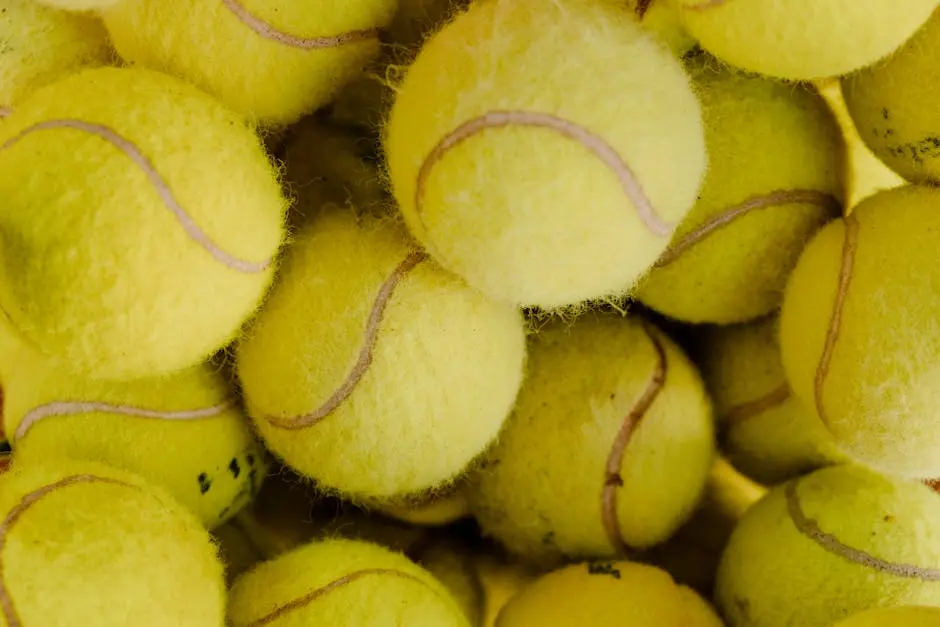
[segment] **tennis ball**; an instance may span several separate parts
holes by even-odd
[[[250,432],[248,422],[236,404],[220,374],[208,366],[198,366],[173,375],[116,383],[90,380],[49,365],[48,361],[21,356],[16,372],[5,378],[2,422],[19,457],[28,458],[65,457],[99,462],[130,471],[165,489],[199,517],[208,528],[216,527],[235,514],[253,498],[265,476],[263,451]]]
[[[403,556],[373,544],[347,540],[331,540],[312,543],[258,566],[237,580],[231,591],[229,603],[229,623],[234,627],[265,625],[277,620],[279,624],[302,625],[321,624],[339,627],[357,627],[363,625],[378,627],[412,626],[417,627],[470,627],[467,619],[446,588],[426,571]]]
[[[936,132],[940,117],[930,106],[924,106],[924,102],[935,102],[940,95],[940,88],[936,84],[940,77],[936,59],[940,52],[940,10],[907,43],[885,60],[843,79],[842,86],[847,106],[862,138],[871,150],[889,167],[912,183],[940,183],[940,144]]]
[[[887,608],[879,608],[858,613],[845,620],[838,623],[835,627],[935,627],[940,624],[940,608],[923,606],[899,606]]]
[[[87,15],[72,14],[38,5],[32,0],[0,0],[0,118],[5,117],[27,93],[87,66],[105,65],[110,59],[110,51],[105,30],[99,21]]]
[[[9,627],[40,625],[54,627],[93,625],[104,627],[205,627],[221,625],[224,619],[225,591],[222,569],[210,538],[194,517],[172,498],[133,475],[98,464],[48,458],[19,464],[0,478],[0,604],[0,624]]]
[[[730,627],[768,627],[772,625],[800,625],[804,627],[826,627],[854,613],[871,608],[913,604],[936,605],[940,602],[940,530],[934,523],[940,515],[940,498],[920,482],[889,478],[859,466],[838,466],[820,470],[775,488],[748,511],[732,535],[717,572],[716,599]]]
[[[679,226],[670,245],[637,290],[636,297],[650,307],[673,318],[694,323],[735,323],[757,318],[779,307],[788,274],[811,235],[828,221],[840,215],[840,164],[842,144],[838,126],[826,105],[814,90],[727,69],[707,57],[699,57],[686,63],[702,103],[710,165],[698,201]]]
[[[429,498],[420,499],[416,501],[410,501],[386,503],[379,502],[374,505],[376,509],[386,515],[411,524],[426,526],[439,526],[448,525],[471,515],[471,508],[468,495],[469,486],[465,485],[449,489],[446,493],[434,494]]]
[[[409,554],[414,561],[423,567],[441,583],[445,586],[464,613],[470,625],[477,627],[481,625],[485,603],[484,590],[479,580],[473,557],[473,548],[458,539],[443,535],[439,535],[417,545]]]
[[[496,551],[491,551],[476,552],[474,558],[477,578],[483,591],[484,603],[481,623],[482,627],[494,627],[499,613],[506,604],[542,573],[528,564],[512,560],[508,557]]]
[[[632,9],[643,26],[668,46],[675,56],[681,57],[687,54],[695,48],[696,42],[688,33],[682,24],[675,7],[666,0],[627,0],[628,7]]]
[[[687,29],[703,48],[727,62],[747,70],[780,78],[804,80],[847,74],[887,56],[915,33],[938,5],[937,0],[903,0],[887,3],[877,0],[789,0],[785,3],[774,0],[756,0],[745,2],[726,0],[673,0]]]
[[[850,216],[824,227],[805,249],[787,285],[780,321],[780,342],[783,365],[794,395],[808,408],[812,409],[846,455],[886,472],[917,478],[940,476],[940,440],[935,425],[940,407],[940,330],[933,324],[933,311],[940,307],[940,298],[930,269],[938,247],[935,234],[940,228],[940,216],[935,209],[940,200],[940,189],[903,187],[873,195],[857,206]]]
[[[526,627],[532,625],[548,627],[567,627],[573,625],[590,625],[594,627],[618,627],[622,625],[653,625],[664,627],[720,627],[721,623],[714,611],[692,590],[676,584],[666,572],[654,567],[631,562],[592,562],[567,566],[544,576],[528,586],[502,609],[496,622],[496,627]]]
[[[420,493],[457,479],[497,434],[511,408],[521,382],[525,348],[523,318],[513,307],[492,302],[437,266],[409,243],[396,225],[335,208],[296,233],[295,243],[284,259],[279,282],[237,349],[238,369],[250,415],[268,446],[291,467],[316,480],[321,488],[356,498],[391,499]]]
[[[513,553],[546,564],[562,556],[597,557],[624,555],[630,548],[644,549],[667,540],[689,517],[700,499],[715,452],[711,407],[698,373],[682,352],[661,331],[638,319],[596,313],[571,322],[548,323],[531,341],[527,376],[513,413],[481,467],[472,498],[473,510],[485,533],[498,539]]]
[[[341,3],[320,0],[300,3],[290,0],[126,0],[101,13],[116,49],[127,62],[168,72],[194,83],[249,119],[273,126],[288,125],[329,102],[344,84],[356,77],[379,52],[379,30],[391,21],[397,0],[345,0]]]
[[[560,0],[548,3],[476,2],[426,43],[400,85],[385,133],[385,152],[393,191],[408,227],[442,266],[464,277],[469,284],[497,299],[513,303],[554,308],[627,291],[664,250],[674,229],[695,201],[706,163],[700,106],[678,61],[639,25],[629,8],[592,0]],[[585,72],[585,68],[610,68],[607,72]]]
[[[255,132],[207,95],[180,81],[148,70],[104,68],[83,71],[32,93],[0,127],[0,191],[6,210],[0,214],[0,259],[5,275],[0,282],[0,302],[19,332],[46,354],[55,356],[76,371],[93,378],[131,379],[173,372],[198,363],[229,342],[256,308],[272,278],[274,257],[282,240],[285,205],[277,179]]]
[[[813,409],[794,397],[786,380],[777,341],[778,322],[775,316],[751,324],[709,328],[702,335],[700,366],[714,404],[721,434],[722,448],[732,463],[748,476],[766,484],[773,484],[824,466],[847,461],[838,448],[831,434],[819,420]]]

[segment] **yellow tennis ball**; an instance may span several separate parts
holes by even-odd
[[[312,543],[258,566],[237,580],[230,593],[228,616],[231,627],[260,626],[275,622],[285,625],[329,625],[333,627],[395,627],[402,625],[417,627],[470,627],[466,617],[445,587],[426,571],[403,556],[373,544],[347,540],[331,540]]]
[[[94,378],[130,379],[172,372],[199,363],[233,339],[245,319],[255,311],[273,276],[273,259],[281,243],[286,206],[274,171],[256,134],[240,119],[200,91],[171,77],[145,70],[104,68],[83,71],[32,93],[0,127],[0,195],[4,200],[0,220],[0,259],[4,276],[0,280],[0,303],[20,333],[45,353],[62,360],[72,369]]]
[[[270,125],[287,125],[329,102],[344,84],[356,77],[379,52],[379,30],[390,22],[397,4],[396,0],[359,0],[299,2],[287,0],[123,0],[102,14],[116,49],[129,63],[162,70],[190,81],[216,97],[242,116]]]
[[[110,58],[110,49],[105,30],[99,21],[87,15],[72,14],[38,5],[32,0],[0,0],[0,119],[7,116],[20,99],[30,92],[81,68],[107,64]]]
[[[678,61],[639,25],[629,8],[595,0],[560,0],[553,2],[477,2],[427,42],[401,83],[386,130],[385,149],[392,188],[408,227],[440,264],[488,295],[507,302],[553,308],[627,291],[664,250],[675,227],[694,203],[706,162],[699,104]]]
[[[849,618],[837,623],[834,627],[936,627],[940,624],[940,608],[924,606],[895,606],[897,607],[881,608],[865,611],[854,615]]]
[[[384,503],[380,502],[374,504],[375,508],[383,514],[414,525],[431,526],[439,526],[448,525],[471,515],[471,509],[468,492],[470,488],[466,485],[457,485],[443,493],[433,494],[428,498],[401,502]]]
[[[924,102],[935,102],[940,96],[940,72],[936,60],[940,52],[940,11],[937,11],[920,31],[903,46],[882,62],[844,78],[842,85],[847,106],[862,138],[871,150],[893,170],[911,182],[940,182],[940,143],[935,130],[940,122],[940,116],[931,106],[924,106]]]
[[[547,627],[569,627],[575,625],[589,625],[593,627],[618,627],[624,625],[655,625],[659,627],[722,627],[713,609],[692,590],[676,584],[666,572],[651,566],[624,561],[620,562],[594,562],[571,565],[543,576],[528,586],[502,609],[496,622],[496,627],[525,627],[536,625]]]
[[[777,336],[779,323],[775,316],[751,324],[709,328],[702,338],[700,366],[713,400],[721,434],[721,444],[730,461],[745,474],[763,483],[773,484],[824,466],[846,461],[831,434],[819,420],[814,411],[793,395],[784,373]]]
[[[717,573],[716,599],[730,627],[792,625],[804,627],[829,627],[835,622],[863,609],[908,604],[940,605],[940,529],[934,524],[940,514],[940,498],[920,482],[885,477],[861,466],[835,466],[778,486],[748,511],[732,535]]]
[[[250,415],[270,449],[296,470],[316,480],[320,487],[354,497],[388,499],[420,493],[457,479],[496,436],[510,410],[522,378],[525,344],[522,317],[513,307],[490,301],[441,268],[413,247],[393,223],[356,217],[352,211],[333,209],[297,233],[294,245],[284,259],[280,280],[238,347],[238,370]]]
[[[659,38],[678,58],[687,54],[695,48],[696,42],[688,33],[682,24],[675,7],[666,0],[627,0],[628,7],[632,9],[643,26]]]
[[[644,549],[666,540],[688,519],[700,499],[714,454],[711,405],[697,371],[676,345],[646,322],[616,315],[588,314],[573,323],[560,322],[543,327],[531,342],[527,377],[513,413],[481,467],[473,496],[473,510],[483,529],[516,554],[545,563],[562,556],[599,557],[623,555],[631,548]]]
[[[542,572],[523,562],[515,561],[506,556],[495,551],[485,551],[475,553],[475,567],[478,580],[483,592],[484,606],[481,623],[481,627],[494,627],[499,613],[506,604],[522,590],[536,579]]]
[[[940,299],[931,265],[937,254],[936,232],[940,232],[939,190],[925,187],[903,187],[873,195],[858,205],[851,215],[822,229],[804,251],[790,279],[781,313],[780,344],[783,364],[794,395],[808,408],[812,409],[845,454],[883,471],[918,478],[940,476],[940,435],[935,427],[940,409],[940,329],[935,328],[933,311],[940,310]]]
[[[805,80],[846,74],[878,61],[903,44],[929,17],[938,4],[936,0],[901,0],[889,3],[878,0],[789,0],[785,3],[774,0],[673,0],[686,28],[702,47],[727,62],[747,70],[781,78]]]
[[[837,123],[815,90],[726,69],[708,56],[687,63],[702,104],[710,166],[695,206],[680,224],[671,243],[636,292],[636,297],[648,306],[671,317],[692,323],[730,323],[747,321],[769,313],[780,305],[787,277],[806,242],[817,229],[840,214],[840,166],[842,143]]]
[[[463,611],[470,625],[480,627],[485,604],[484,591],[480,582],[473,557],[474,549],[458,539],[444,535],[440,535],[418,545],[408,554],[414,561],[423,567],[448,589],[454,599]]]
[[[0,625],[7,627],[41,625],[45,627],[71,627],[79,624],[103,627],[216,627],[224,622],[225,586],[215,547],[196,519],[172,498],[133,475],[98,464],[51,459],[19,463],[0,478]]]

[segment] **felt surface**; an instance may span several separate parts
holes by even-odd
[[[905,627],[935,627],[940,624],[940,608],[920,606],[882,608],[861,612],[839,623],[834,627],[893,627],[901,625]]]

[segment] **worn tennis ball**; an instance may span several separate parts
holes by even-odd
[[[711,405],[698,373],[679,348],[660,331],[638,318],[590,313],[572,323],[561,321],[545,325],[531,341],[527,377],[509,421],[482,465],[472,498],[474,512],[485,533],[496,538],[514,553],[544,564],[562,557],[602,557],[624,555],[632,548],[644,549],[665,541],[688,519],[700,499],[715,452]]]
[[[940,96],[940,72],[935,61],[940,53],[940,11],[937,11],[907,43],[883,61],[844,78],[842,84],[846,104],[862,138],[870,149],[887,165],[909,181],[917,183],[940,183],[940,142],[935,131],[940,123],[940,115],[924,103],[935,102]]]
[[[753,0],[746,2],[731,0],[672,0],[679,12],[685,27],[704,49],[731,64],[747,70],[780,78],[806,80],[846,74],[875,62],[888,55],[912,36],[929,17],[938,4],[937,0],[903,0],[887,3],[877,0],[787,0]]]
[[[225,608],[225,585],[215,546],[197,520],[170,496],[133,475],[98,464],[50,458],[21,463],[0,477],[0,624],[9,627],[40,625],[51,627],[90,625],[105,627],[209,627],[223,624]]]
[[[260,565],[237,580],[230,593],[228,616],[231,627],[266,625],[277,620],[279,624],[304,625],[322,624],[338,627],[357,627],[364,625],[387,627],[406,625],[417,627],[470,627],[467,618],[445,587],[425,570],[399,554],[369,543],[346,540],[332,540],[312,543]]]
[[[721,435],[721,447],[735,467],[759,482],[773,484],[824,466],[847,461],[845,455],[840,452],[832,435],[819,420],[811,406],[807,406],[793,395],[784,373],[778,342],[778,319],[774,316],[750,324],[708,328],[702,335],[700,366],[713,401]]]
[[[940,331],[933,322],[933,311],[940,307],[940,296],[929,268],[936,255],[940,216],[936,211],[940,190],[926,187],[902,187],[873,195],[858,205],[850,215],[823,228],[804,251],[790,279],[783,305],[780,323],[780,342],[783,365],[793,393],[807,408],[811,408],[845,454],[883,471],[916,478],[940,476],[940,435],[934,425],[940,413]]]
[[[464,518],[471,516],[471,507],[468,494],[470,487],[466,485],[456,485],[443,493],[433,494],[421,499],[387,503],[379,502],[373,505],[380,512],[391,517],[411,524],[425,526],[439,526],[448,525]]]
[[[664,627],[721,627],[721,622],[711,607],[692,590],[676,584],[667,572],[654,567],[637,563],[621,561],[617,562],[593,562],[570,565],[541,577],[527,587],[503,608],[496,622],[496,627],[527,627],[533,625],[548,627],[567,627],[573,625],[590,625],[594,627],[618,627],[624,625],[654,625]]]
[[[385,133],[385,151],[393,191],[408,227],[442,266],[464,277],[469,284],[498,299],[511,303],[556,308],[627,291],[664,250],[674,229],[695,201],[706,162],[700,106],[678,61],[653,36],[645,32],[628,7],[590,0],[560,0],[548,3],[478,2],[428,40],[400,85]],[[609,68],[599,74],[585,71],[585,67]]]
[[[709,156],[709,168],[695,206],[680,224],[670,245],[637,290],[637,297],[648,306],[671,317],[688,322],[727,324],[755,319],[779,307],[787,278],[810,236],[826,222],[840,215],[842,141],[838,126],[824,101],[814,89],[730,70],[705,55],[686,62],[701,101]]]
[[[73,14],[39,5],[33,0],[0,0],[0,119],[7,116],[20,99],[33,90],[86,66],[105,65],[110,59],[110,51],[105,30],[99,21],[87,15]]]
[[[940,498],[920,482],[886,477],[860,466],[836,466],[818,471],[775,488],[748,511],[732,535],[717,573],[716,600],[730,627],[765,627],[796,624],[806,627],[826,627],[854,613],[871,608],[913,604],[936,605],[940,602],[940,529],[933,523],[940,514]]]
[[[511,408],[522,379],[525,344],[522,316],[511,306],[493,302],[439,267],[411,244],[395,223],[356,216],[352,210],[333,209],[296,233],[294,245],[284,259],[279,282],[237,348],[238,369],[249,413],[269,448],[297,471],[316,480],[321,488],[361,499],[394,499],[422,493],[455,481],[496,436]]]
[[[833,627],[935,627],[940,624],[940,608],[925,606],[895,606],[897,607],[881,608],[864,611],[854,615],[838,623]]]
[[[341,3],[320,0],[300,3],[290,0],[126,0],[101,13],[116,49],[127,62],[168,72],[196,84],[245,117],[271,126],[287,125],[329,102],[344,84],[356,77],[379,51],[379,31],[390,22],[397,4],[396,0],[345,0]]]
[[[245,319],[255,311],[273,276],[273,259],[281,243],[286,206],[276,175],[256,134],[241,120],[201,91],[166,75],[139,69],[100,68],[82,71],[32,93],[0,127],[0,191],[5,209],[0,215],[0,303],[20,333],[41,350],[91,378],[131,379],[169,373],[199,363],[233,339]]]

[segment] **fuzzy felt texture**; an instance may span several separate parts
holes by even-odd
[[[485,602],[484,591],[480,582],[473,558],[473,549],[456,539],[445,535],[439,535],[418,546],[416,550],[409,552],[409,556],[425,569],[446,587],[463,611],[472,626],[481,627],[482,614]]]
[[[473,497],[474,512],[486,534],[496,537],[513,552],[547,564],[561,557],[606,557],[624,554],[630,548],[646,548],[666,540],[687,520],[701,497],[715,451],[711,406],[697,371],[677,347],[659,331],[636,319],[610,315],[587,315],[571,324],[559,321],[542,329],[530,344],[529,370],[515,409],[497,443],[482,465]]]
[[[634,13],[646,30],[650,32],[668,46],[675,56],[680,58],[695,47],[696,43],[683,26],[675,6],[671,4],[669,0],[626,0],[626,4]]]
[[[937,252],[937,233],[940,229],[940,189],[907,186],[883,192],[864,200],[848,218],[832,223],[819,232],[805,249],[789,281],[781,315],[780,343],[784,368],[794,393],[830,430],[845,453],[883,471],[919,478],[940,476],[940,437],[935,424],[940,415],[940,325],[935,314],[940,307],[940,297],[932,269]]]
[[[846,461],[845,455],[840,453],[832,435],[821,423],[813,410],[792,394],[784,374],[778,343],[778,322],[775,316],[751,324],[709,328],[703,336],[701,365],[702,373],[714,403],[721,436],[722,449],[735,467],[748,476],[764,484],[774,484],[823,466]]]
[[[47,627],[96,626],[105,627],[219,627],[225,618],[225,586],[216,548],[198,521],[171,497],[131,474],[94,463],[47,459],[18,464],[0,479],[0,624],[4,627],[40,625]]]
[[[429,499],[424,499],[414,502],[387,503],[377,502],[374,507],[384,514],[411,524],[425,526],[444,526],[471,516],[471,509],[468,492],[470,488],[469,484],[465,482],[460,482],[452,489],[445,493],[439,494]]]
[[[389,24],[398,3],[394,0],[358,0],[299,2],[292,0],[124,0],[102,14],[116,49],[127,62],[169,72],[196,84],[245,117],[268,125],[287,125],[329,102],[344,84],[355,78],[379,51],[379,29]]]
[[[840,215],[842,141],[838,126],[822,98],[812,89],[743,74],[727,68],[706,55],[689,62],[689,70],[702,104],[710,166],[696,204],[677,229],[669,248],[637,290],[637,298],[652,308],[673,318],[694,323],[740,323],[764,315],[779,307],[787,278],[810,236],[826,222]]]
[[[937,11],[920,31],[903,46],[882,62],[844,78],[842,86],[847,106],[862,138],[872,151],[891,168],[909,181],[916,183],[940,183],[940,139],[937,135],[937,129],[940,124],[940,112],[924,103],[936,101],[940,94],[940,11]]]
[[[99,21],[87,15],[72,14],[40,6],[33,0],[0,0],[0,109],[11,109],[28,93],[82,67],[104,65],[110,60],[110,48],[105,30]]]
[[[38,4],[65,10],[78,12],[99,10],[108,8],[122,0],[30,0]]]
[[[655,625],[659,627],[721,627],[721,622],[712,608],[692,590],[676,584],[667,572],[655,567],[631,562],[594,562],[571,565],[544,576],[528,586],[504,607],[496,622],[496,627],[569,627],[573,625],[589,625],[593,627],[618,627],[626,625]]]
[[[935,627],[940,624],[940,608],[920,606],[879,608],[858,613],[839,623],[834,627]]]
[[[231,627],[245,627],[275,624],[279,627],[306,627],[312,625],[329,625],[333,627],[396,627],[403,625],[418,627],[469,627],[469,623],[460,607],[445,587],[426,571],[403,556],[373,544],[347,540],[330,540],[311,543],[257,567],[237,580],[231,591],[228,616]]]
[[[898,605],[938,605],[940,598],[940,530],[935,523],[940,515],[940,498],[920,482],[889,478],[858,466],[839,466],[818,471],[774,489],[744,515],[725,549],[717,575],[716,600],[729,627],[826,627],[861,610]]]
[[[33,93],[0,127],[0,236],[3,271],[0,280],[0,302],[20,332],[44,352],[64,361],[73,370],[99,378],[129,379],[171,372],[199,363],[234,338],[245,319],[253,313],[273,277],[274,260],[283,236],[286,207],[275,173],[256,134],[243,121],[205,94],[174,78],[146,70],[106,68],[83,71]]]
[[[903,44],[929,17],[938,4],[937,0],[898,0],[894,2],[879,0],[671,0],[677,8],[688,31],[705,49],[732,64],[747,70],[781,78],[807,80],[846,74],[878,61]]]
[[[255,496],[265,476],[264,453],[221,375],[210,366],[199,366],[170,375],[117,383],[93,381],[63,370],[45,360],[24,351],[18,354],[16,368],[2,377],[3,401],[2,429],[9,434],[17,458],[23,460],[61,457],[100,462],[135,473],[156,485],[160,485],[199,517],[211,529],[234,515]]]
[[[664,250],[675,226],[693,205],[704,172],[706,160],[700,108],[684,72],[665,46],[643,30],[628,7],[590,0],[552,0],[548,2],[478,2],[428,40],[400,86],[385,132],[385,150],[393,191],[409,228],[439,263],[485,293],[511,303],[555,308],[627,291]]]
[[[334,209],[297,233],[296,241],[284,260],[278,284],[238,347],[238,370],[250,415],[270,448],[296,470],[317,480],[321,486],[351,496],[390,498],[423,492],[456,479],[496,436],[511,408],[521,382],[525,350],[522,316],[513,308],[489,300],[415,250],[400,229],[389,223],[365,219],[359,225],[353,211]]]

